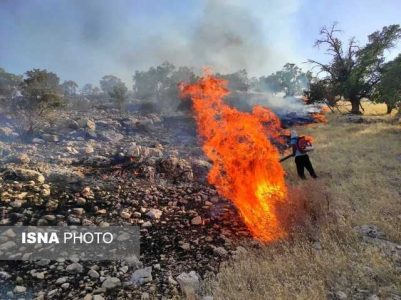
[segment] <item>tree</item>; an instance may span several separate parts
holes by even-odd
[[[102,91],[106,94],[109,94],[113,92],[115,86],[123,84],[123,82],[117,77],[113,75],[105,75],[100,81],[100,87]]]
[[[109,92],[109,96],[116,102],[121,112],[123,105],[125,102],[127,98],[127,94],[128,90],[126,86],[123,82],[120,82],[113,86],[113,88],[111,92]]]
[[[15,102],[16,108],[15,112],[27,123],[29,133],[32,133],[37,122],[38,121],[44,119],[48,114],[50,112],[63,104],[60,94],[59,77],[55,74],[46,70],[34,69],[25,73],[26,77],[21,84],[22,98]]]
[[[171,86],[172,82],[171,78],[174,70],[175,72],[175,66],[168,62],[165,62],[160,65],[156,67],[152,67],[147,71],[136,71],[133,77],[134,84],[133,89],[135,97],[142,100],[152,100],[159,99],[163,95],[165,90]]]
[[[309,89],[304,91],[304,96],[305,96],[307,100],[307,104],[312,104],[312,103],[324,101],[329,107],[331,109],[335,106],[338,100],[333,92],[332,88],[330,84],[331,83],[326,80],[322,80],[317,78],[312,78],[309,84]]]
[[[294,64],[290,63],[286,63],[281,71],[276,72],[276,76],[286,96],[302,95],[303,92],[307,87],[309,81],[308,78],[308,74],[302,72],[300,68]]]
[[[245,69],[243,69],[236,72],[228,74],[216,74],[217,76],[222,78],[228,81],[228,88],[232,91],[248,91],[250,84],[247,73]]]
[[[71,80],[67,80],[69,81],[65,81],[61,84],[61,88],[64,94],[64,96],[75,96],[77,92],[78,86],[79,85],[75,82]]]
[[[319,67],[321,71],[326,75],[325,79],[329,81],[335,94],[343,97],[351,102],[352,108],[351,113],[356,114],[360,114],[360,102],[362,98],[371,96],[380,79],[380,70],[384,61],[384,51],[394,46],[396,41],[401,37],[401,30],[399,25],[392,25],[384,27],[381,31],[377,31],[368,36],[368,42],[365,46],[361,47],[357,44],[354,37],[349,41],[346,47],[343,46],[343,42],[336,36],[341,30],[336,29],[336,23],[331,28],[323,27],[320,32],[321,38],[315,42],[315,46],[326,46],[327,52],[332,58],[330,62],[326,64],[312,60],[308,61]]]
[[[157,101],[157,105],[161,106],[166,110],[175,110],[180,103],[178,86],[180,82],[194,82],[197,78],[192,69],[184,66],[177,68],[169,62],[165,62],[158,66],[149,68],[147,71],[136,71],[133,77],[134,83],[133,87],[134,97],[147,102],[153,102]]]
[[[391,112],[401,100],[401,53],[395,59],[383,65],[380,74],[380,80],[373,94],[372,100],[376,102],[385,103],[387,106],[387,113],[390,114]]]
[[[260,77],[259,82],[257,85],[257,90],[262,91],[268,91],[274,94],[280,93],[281,92],[285,93],[285,96],[289,96],[302,95],[303,91],[307,89],[311,76],[311,72],[304,73],[301,68],[292,63],[288,63],[283,66],[282,70],[280,70],[266,77]]]
[[[12,97],[16,96],[20,83],[21,85],[22,79],[24,77],[21,76],[6,72],[3,68],[0,68],[0,96],[8,97],[12,98]]]
[[[94,94],[93,93],[93,89],[94,89],[92,84],[88,83],[84,85],[81,90],[81,94],[86,96]]]

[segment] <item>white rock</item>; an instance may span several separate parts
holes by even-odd
[[[132,275],[131,277],[131,281],[135,284],[137,285],[141,285],[145,283],[149,282],[153,280],[151,272],[152,272],[152,267],[147,267],[145,268],[136,270]]]
[[[26,287],[22,286],[18,286],[18,285],[14,288],[13,292],[14,290],[14,293],[19,294],[25,293],[26,291]]]
[[[195,271],[192,271],[188,273],[184,272],[182,273],[178,276],[176,278],[186,298],[191,299],[195,299],[196,297],[197,292],[199,291],[200,285],[199,277]]]
[[[115,277],[107,277],[105,281],[102,284],[102,288],[105,288],[106,290],[113,289],[119,286],[121,286],[121,282],[119,278]]]

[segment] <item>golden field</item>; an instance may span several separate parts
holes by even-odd
[[[400,299],[401,295],[401,262],[399,254],[395,253],[379,240],[379,244],[365,242],[352,228],[367,224],[376,226],[385,235],[384,239],[401,245],[401,127],[394,115],[385,115],[385,106],[363,102],[365,111],[362,123],[349,122],[352,117],[339,112],[326,114],[329,123],[298,127],[298,133],[314,136],[315,151],[309,156],[320,179],[301,181],[297,178],[293,158],[283,162],[289,186],[290,209],[294,217],[302,219],[302,224],[292,225],[292,232],[289,239],[261,247],[247,246],[247,254],[232,260],[223,266],[218,276],[208,283],[205,288],[217,299],[372,299]],[[342,104],[339,109],[344,112],[348,107]]]

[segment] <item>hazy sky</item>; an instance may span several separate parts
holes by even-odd
[[[368,34],[390,24],[401,23],[401,1],[396,0],[204,0],[53,0],[0,0],[0,66],[10,72],[21,74],[32,68],[45,68],[58,74],[62,80],[74,79],[81,86],[87,82],[97,84],[102,75],[113,74],[120,77],[131,87],[134,70],[143,70],[167,60],[177,65],[189,65],[197,67],[208,65],[221,72],[231,72],[245,67],[251,75],[269,74],[279,69],[287,62],[297,63],[306,70],[309,66],[303,63],[309,58],[325,61],[324,51],[312,47],[321,27],[338,21],[345,40],[354,35],[363,43]],[[401,50],[399,46],[388,55],[392,57]]]

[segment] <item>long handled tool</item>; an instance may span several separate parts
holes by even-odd
[[[290,154],[280,159],[279,162],[282,162],[288,159],[294,155],[292,154]]]

